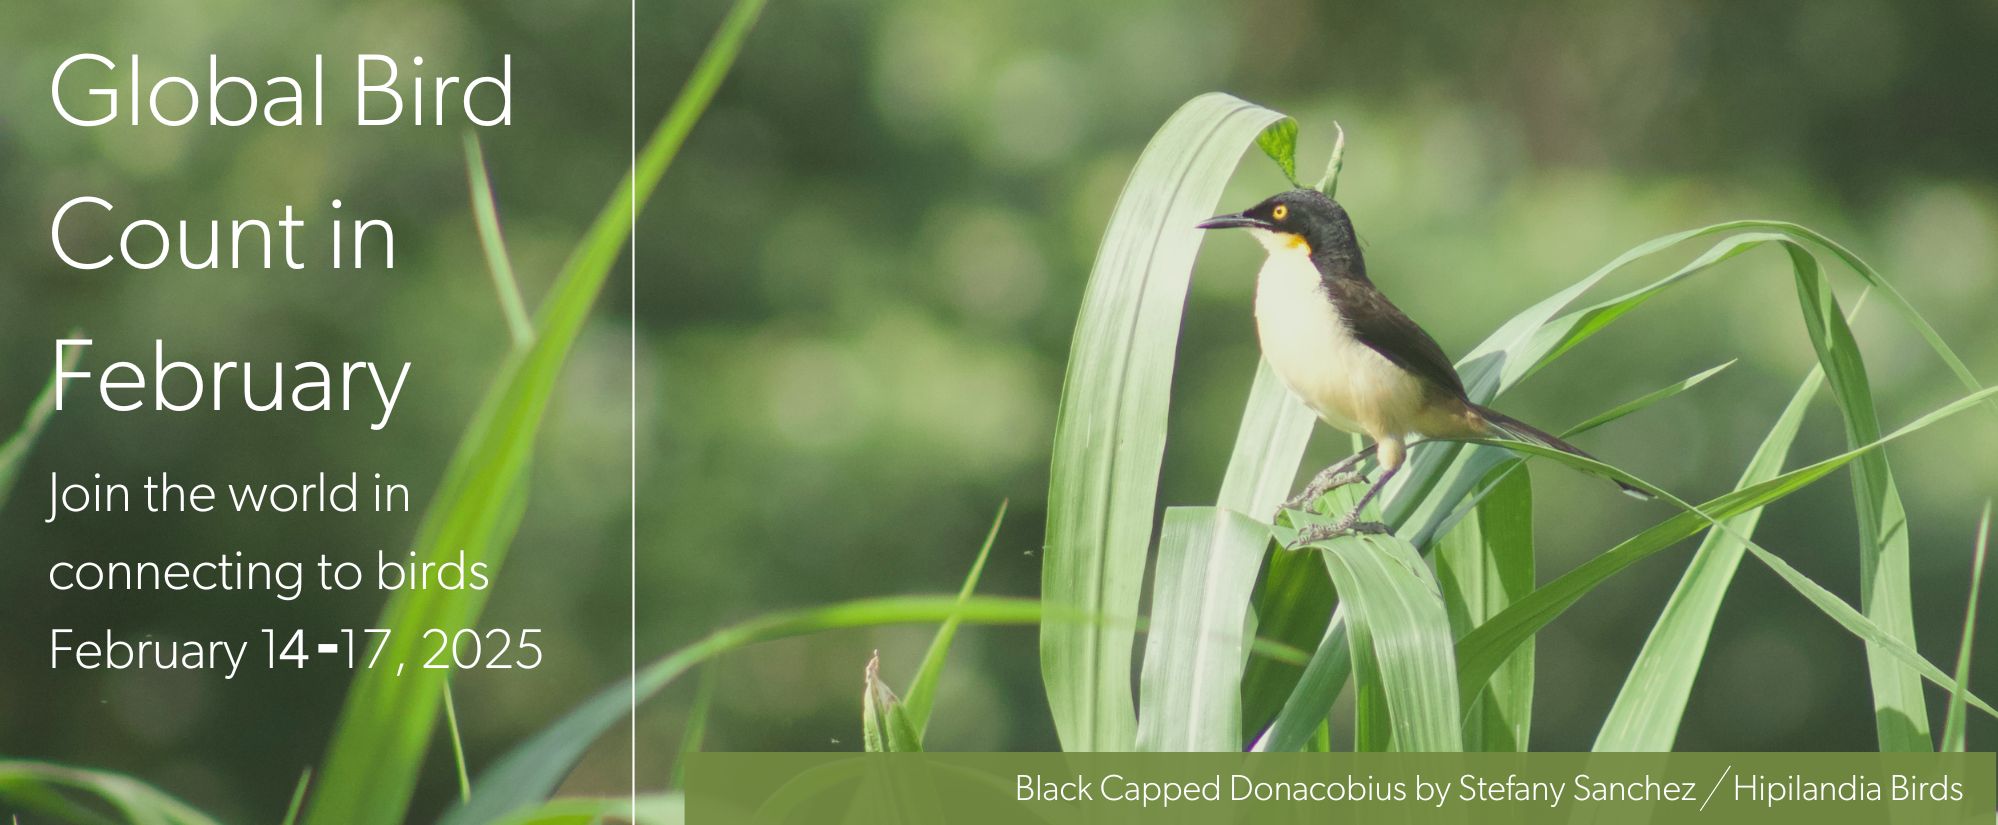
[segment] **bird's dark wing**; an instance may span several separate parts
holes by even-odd
[[[1376,287],[1361,281],[1341,278],[1328,281],[1327,290],[1339,290],[1338,304],[1356,338],[1400,367],[1422,378],[1442,391],[1460,398],[1465,397],[1463,384],[1452,363],[1439,344],[1416,323],[1395,306]]]

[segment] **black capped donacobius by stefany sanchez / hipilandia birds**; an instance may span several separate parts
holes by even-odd
[[[1300,532],[1298,544],[1352,532],[1386,532],[1382,524],[1358,521],[1362,510],[1403,465],[1410,438],[1509,438],[1588,457],[1587,453],[1554,436],[1471,401],[1454,366],[1434,339],[1399,309],[1370,280],[1347,211],[1329,196],[1309,188],[1280,193],[1242,212],[1217,216],[1198,225],[1203,229],[1247,228],[1269,254],[1256,279],[1255,316],[1263,355],[1277,376],[1329,425],[1373,438],[1382,472],[1348,515],[1333,525],[1318,525]],[[1353,470],[1369,451],[1362,451],[1320,473],[1286,508],[1302,509],[1328,490],[1365,479]],[[1641,491],[1618,482],[1626,491],[1642,496]]]

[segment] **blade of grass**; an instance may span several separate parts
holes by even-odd
[[[1912,648],[1915,644],[1906,513],[1883,450],[1864,454],[1850,469],[1859,530],[1861,606],[1869,618]],[[1801,246],[1785,241],[1784,248],[1792,260],[1797,292],[1809,334],[1844,420],[1849,448],[1878,439],[1881,430],[1864,361],[1838,302],[1815,258]],[[1868,661],[1873,690],[1878,740],[1882,751],[1933,751],[1921,678],[1910,667],[1869,647]]]
[[[915,728],[918,742],[922,741],[931,713],[938,684],[959,624],[956,619],[947,619],[939,628],[907,692],[906,711]],[[974,593],[1007,511],[1008,503],[1003,500],[959,592],[960,602],[970,599]]]
[[[0,760],[0,800],[21,811],[36,811],[77,823],[111,823],[118,822],[70,799],[65,793],[76,793],[101,801],[119,814],[124,822],[136,825],[218,825],[217,821],[167,793],[130,776],[112,772],[77,768],[44,762],[17,760]]]
[[[1412,545],[1391,536],[1344,536],[1311,545],[1319,549],[1340,598],[1351,637],[1352,667],[1361,708],[1355,750],[1462,751],[1462,715],[1456,687],[1457,676],[1449,621],[1433,574]],[[1288,542],[1295,531],[1278,527],[1278,539]]]
[[[1476,517],[1461,520],[1440,542],[1435,555],[1436,571],[1454,637],[1459,638],[1535,588],[1531,484],[1527,472],[1495,472],[1499,476],[1475,507]],[[1472,751],[1525,751],[1529,742],[1535,671],[1533,640],[1529,639],[1514,652],[1465,710],[1464,746]]]
[[[73,370],[80,357],[82,348],[68,348],[64,358],[57,361],[54,372],[30,406],[19,429],[4,442],[0,442],[0,508],[4,506],[17,482],[29,449],[41,433],[54,409],[54,401],[60,374]],[[80,337],[80,332],[72,331],[67,337],[72,339]]]
[[[463,551],[467,562],[482,561],[497,573],[524,506],[525,479],[539,425],[553,392],[555,378],[627,238],[637,209],[647,200],[732,63],[763,4],[760,0],[738,0],[632,170],[600,213],[555,280],[537,318],[537,340],[507,357],[456,451],[420,526],[415,544],[420,561],[441,561]],[[405,676],[383,667],[359,673],[338,718],[305,825],[403,821],[436,717],[443,672],[421,668]],[[381,653],[389,663],[416,660],[422,627],[473,627],[486,599],[485,591],[402,590],[391,596],[376,626],[393,630]]]
[[[280,825],[294,825],[301,810],[305,796],[310,784],[311,774],[311,769],[308,765],[302,772]]]
[[[1623,470],[1601,462],[1529,444],[1514,442],[1484,442],[1548,459],[1633,485],[1683,511],[1596,557],[1527,596],[1458,642],[1460,685],[1467,699],[1475,694],[1510,652],[1609,576],[1710,526],[1725,530],[1722,520],[1781,498],[1841,468],[1862,455],[1986,401],[1998,393],[1998,387],[1974,393],[1942,407],[1869,444],[1717,498],[1697,507]],[[1884,645],[1899,658],[1912,648],[1899,643]],[[1754,542],[1738,536],[1753,554],[1759,552]],[[1861,617],[1866,628],[1873,624]]]
[[[475,223],[497,296],[507,323],[513,346],[517,349],[528,347],[533,340],[533,329],[517,284],[497,215],[497,209],[479,139],[475,131],[467,130],[464,136],[465,149]]]
[[[684,788],[684,773],[688,757],[702,750],[716,686],[719,680],[720,663],[712,663],[702,667],[688,715],[688,720],[668,784],[669,788]]]
[[[1948,752],[1964,752],[1966,747],[1966,710],[1979,592],[1989,542],[1992,507],[1991,502],[1987,500],[1980,518],[1972,564],[1971,581],[1963,630],[1954,678],[1956,684],[1951,693],[1940,751]]]
[[[1042,595],[1051,610],[1107,618],[1100,624],[1050,624],[1041,631],[1041,667],[1056,730],[1065,750],[1125,751],[1134,744],[1136,720],[1130,681],[1135,625],[1151,534],[1179,325],[1194,257],[1202,238],[1193,224],[1211,215],[1222,188],[1243,150],[1282,115],[1223,94],[1208,94],[1188,102],[1166,122],[1142,154],[1111,217],[1084,295],[1067,369],[1053,446]]]
[[[1139,750],[1151,752],[1233,752],[1242,748],[1240,687],[1246,653],[1243,617],[1249,613],[1249,600],[1263,553],[1270,541],[1267,527],[1253,519],[1225,508],[1170,508],[1166,510],[1156,565],[1152,612],[1140,680],[1140,713],[1136,742]]]
[[[448,680],[443,683],[443,704],[447,731],[452,746],[453,760],[461,802],[469,799],[471,791],[469,778],[453,694]]]
[[[1593,749],[1600,752],[1670,751],[1722,601],[1745,551],[1745,545],[1726,531],[1708,531],[1638,655],[1598,735]],[[1736,486],[1737,490],[1770,480],[1778,474],[1801,425],[1810,400],[1823,385],[1823,369],[1814,367],[1802,382],[1751,459]],[[1763,509],[1754,507],[1724,521],[1739,535],[1752,536]]]

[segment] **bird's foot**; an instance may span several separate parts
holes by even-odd
[[[1297,550],[1314,543],[1341,536],[1365,534],[1382,535],[1390,532],[1388,526],[1381,522],[1359,521],[1351,516],[1333,524],[1314,524],[1301,528],[1291,542],[1286,545],[1286,549]]]
[[[1281,515],[1284,510],[1307,510],[1313,502],[1331,490],[1351,484],[1363,482],[1365,477],[1356,471],[1336,474],[1325,475],[1315,478],[1298,494],[1281,505],[1277,515]]]

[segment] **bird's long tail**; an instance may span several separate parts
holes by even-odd
[[[1473,405],[1473,409],[1497,432],[1513,439],[1561,451],[1592,460],[1599,460],[1587,452],[1559,438],[1516,419],[1483,406]],[[1625,493],[1641,500],[1649,500],[1655,497],[1651,494],[1619,480],[1611,479]]]

